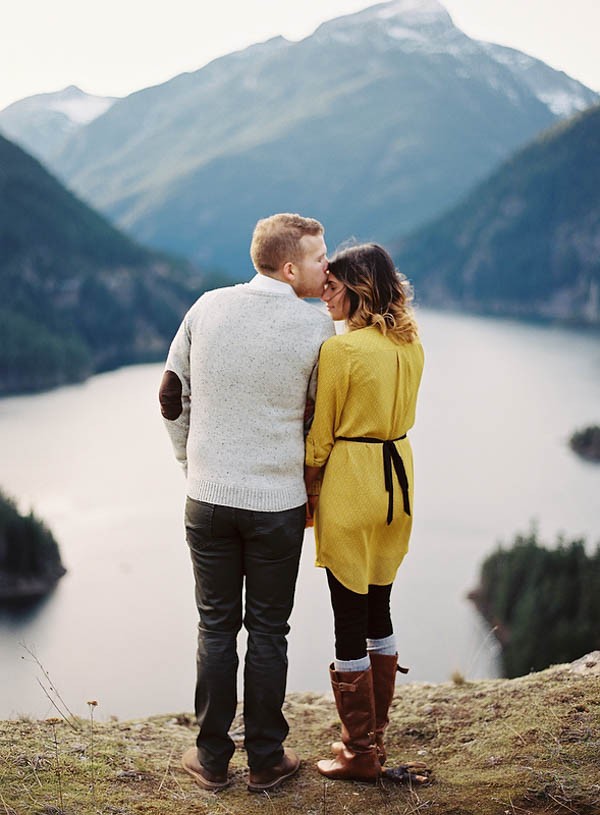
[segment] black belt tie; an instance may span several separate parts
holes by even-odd
[[[393,442],[406,438],[406,434],[395,439],[387,440],[369,437],[336,437],[336,440],[364,443],[376,443],[382,445],[385,489],[388,493],[388,502],[387,525],[391,523],[393,516],[393,481],[392,466],[395,471],[402,493],[405,513],[410,516],[409,489],[408,479],[403,461]]]

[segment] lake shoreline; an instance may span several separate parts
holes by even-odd
[[[0,572],[0,606],[12,607],[36,603],[49,595],[56,587],[60,579],[68,572],[63,566],[57,574],[49,576],[13,576]]]

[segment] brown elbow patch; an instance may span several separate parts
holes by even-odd
[[[182,400],[182,384],[180,379],[174,372],[167,370],[164,374],[161,383],[159,393],[159,398],[162,416],[168,420],[175,421],[181,414],[183,409]]]

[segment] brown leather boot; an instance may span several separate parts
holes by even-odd
[[[330,670],[330,677],[336,705],[342,724],[342,748],[333,760],[322,760],[317,763],[318,770],[328,778],[367,781],[375,780],[381,775],[381,767],[375,747],[375,711],[373,689],[373,675],[371,669],[355,672],[336,672],[331,665]]]
[[[384,765],[387,758],[387,754],[384,743],[384,735],[389,723],[389,709],[393,699],[398,662],[398,655],[388,655],[371,652],[370,656],[373,675],[373,680],[376,723],[375,729],[376,747],[381,765]]]
[[[398,660],[397,655],[387,655],[370,652],[371,666],[372,670],[375,708],[375,732],[376,748],[380,764],[384,765],[387,758],[383,735],[389,723],[388,713],[393,698],[396,673],[398,669]],[[337,755],[344,749],[343,741],[336,741],[331,744],[332,752]],[[407,669],[401,669],[404,673]]]

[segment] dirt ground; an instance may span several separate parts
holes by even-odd
[[[580,660],[517,679],[468,682],[456,677],[454,682],[437,685],[398,683],[386,739],[390,767],[407,760],[425,761],[433,772],[432,784],[413,788],[386,780],[371,784],[325,780],[315,769],[315,761],[328,755],[330,742],[339,737],[339,725],[332,698],[310,693],[289,695],[284,709],[290,725],[289,743],[304,760],[299,774],[270,794],[250,794],[246,788],[246,767],[241,717],[235,719],[232,732],[238,746],[230,767],[232,785],[218,794],[202,791],[180,767],[180,754],[195,741],[195,727],[190,713],[157,716],[142,720],[98,722],[91,707],[89,720],[50,719],[45,721],[15,720],[0,722],[0,815],[48,815],[94,813],[105,815],[278,815],[301,813],[308,815],[355,815],[392,813],[396,815],[538,815],[542,813],[600,815],[600,651]]]

